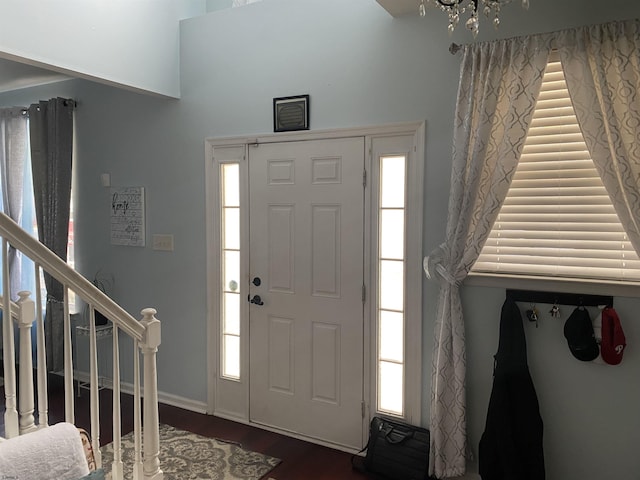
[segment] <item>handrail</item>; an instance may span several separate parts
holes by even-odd
[[[62,284],[70,288],[83,300],[96,308],[109,320],[116,326],[138,341],[144,341],[145,327],[120,306],[83,276],[69,266],[57,255],[26,232],[14,221],[0,211],[0,235],[16,248],[24,253]]]
[[[12,318],[17,319],[19,315],[20,311],[20,307],[19,306],[16,302],[12,301],[10,301],[11,315]],[[3,309],[3,313],[4,311],[4,299],[3,295],[0,295],[0,309]]]

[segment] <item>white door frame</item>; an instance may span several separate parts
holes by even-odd
[[[249,392],[248,375],[241,370],[241,381],[223,380],[225,388],[215,389],[219,379],[220,298],[219,225],[218,171],[214,157],[216,153],[232,155],[240,164],[241,186],[241,202],[248,206],[247,182],[242,180],[248,178],[248,149],[255,144],[327,139],[360,136],[365,137],[365,170],[370,173],[372,166],[371,138],[413,134],[415,158],[410,163],[408,188],[412,207],[411,220],[407,226],[407,249],[417,260],[409,258],[406,271],[407,303],[413,306],[416,318],[408,327],[406,348],[408,353],[407,358],[422,358],[422,230],[425,122],[408,122],[388,125],[357,128],[339,129],[217,138],[207,138],[205,142],[205,159],[207,275],[207,413],[242,423],[251,424],[249,416]],[[372,295],[366,295],[364,307],[363,409],[365,420],[374,415],[375,396],[371,389],[375,383],[373,365],[375,348],[372,343],[372,327],[374,307],[371,303]],[[421,360],[407,367],[405,396],[407,400],[406,420],[416,424],[421,424],[422,378]],[[372,287],[372,264],[371,240],[377,226],[372,224],[371,185],[368,181],[365,190],[364,223],[365,232],[364,245],[365,263],[364,267],[365,287],[369,292]],[[244,218],[241,226],[242,250],[248,252],[248,219]],[[245,369],[248,362],[248,335],[243,335],[241,347],[243,353],[241,364]],[[367,422],[363,422],[363,434],[365,439],[368,433]],[[241,265],[241,275],[248,275],[247,265]],[[247,330],[248,325],[241,324],[241,329]],[[247,317],[247,312],[243,312],[243,322]],[[304,440],[320,442],[300,436]]]

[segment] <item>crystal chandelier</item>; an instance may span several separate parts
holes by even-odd
[[[465,23],[466,28],[469,29],[475,38],[479,30],[479,24],[478,9],[481,8],[486,17],[493,17],[494,28],[498,28],[500,21],[499,15],[502,6],[512,2],[512,0],[420,0],[419,9],[420,16],[426,16],[426,4],[431,3],[435,5],[448,14],[449,20],[448,30],[451,35],[459,22],[461,15],[470,12],[470,16]],[[522,6],[525,10],[529,8],[529,0],[522,0]]]

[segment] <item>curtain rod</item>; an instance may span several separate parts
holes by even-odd
[[[66,106],[73,106],[71,107],[76,108],[78,107],[78,103],[75,99],[71,98],[65,98],[67,99],[63,99],[63,105]],[[27,114],[28,112],[28,107],[22,107],[22,110],[21,110],[23,114]]]

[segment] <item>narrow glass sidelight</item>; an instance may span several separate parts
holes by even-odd
[[[406,221],[406,156],[395,155],[380,157],[380,182],[378,236],[378,270],[379,274],[377,302],[377,411],[402,416],[404,415],[405,349],[405,285],[406,257],[405,253]]]
[[[223,377],[236,380],[240,379],[240,300],[241,289],[240,274],[240,196],[239,163],[225,163],[220,166],[221,218],[221,253],[222,265],[221,298],[222,330],[221,334],[222,372]]]

